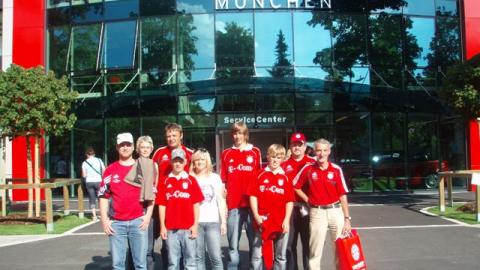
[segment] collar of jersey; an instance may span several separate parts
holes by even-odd
[[[243,150],[240,150],[240,148],[233,146],[232,145],[232,149],[236,149],[242,151],[248,151],[253,149],[253,145],[251,144],[249,144],[247,143]]]
[[[179,175],[175,175],[171,172],[172,173],[169,173],[168,177],[172,177],[177,179],[178,180],[188,178],[188,174],[184,171],[182,171]]]
[[[275,171],[272,171],[268,165],[266,168],[265,166],[265,171],[270,172],[271,172],[276,175],[277,174],[285,174],[284,170],[280,167],[279,166],[276,170],[275,168]]]

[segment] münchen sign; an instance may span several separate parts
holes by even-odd
[[[252,8],[255,9],[274,8],[272,9],[289,8],[322,9],[331,9],[331,0],[319,0],[315,1],[316,3],[312,0],[249,0],[215,0],[215,9],[218,10],[244,9]]]

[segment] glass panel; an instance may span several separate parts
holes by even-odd
[[[152,137],[154,144],[154,148],[157,148],[166,144],[165,139],[165,131],[164,129],[167,124],[177,122],[176,115],[169,115],[163,114],[158,116],[148,117],[142,117],[141,122],[142,120],[142,124],[143,130],[142,135],[148,135]],[[184,142],[185,140],[185,136],[189,133],[184,132]]]
[[[104,76],[106,76],[106,85],[107,95],[111,95],[117,92],[133,91],[138,89],[139,83],[139,78],[136,73],[136,71],[128,71],[126,72],[110,72]]]
[[[214,115],[208,114],[202,114],[200,115],[179,115],[179,123],[184,127],[191,127],[195,128],[200,127],[215,127],[215,119]]]
[[[268,67],[272,66],[274,68],[269,73],[274,77],[284,77],[289,75],[293,75],[293,69],[285,69],[283,73],[278,67],[291,67],[293,59],[292,56],[293,49],[292,38],[292,31],[291,12],[256,12],[254,17],[255,21],[255,65],[258,67]],[[277,23],[272,24],[273,20]]]
[[[69,7],[66,7],[62,8],[58,8],[48,9],[47,12],[47,22],[48,26],[59,26],[69,24],[71,20],[70,12],[70,8]]]
[[[335,153],[336,158],[335,162],[339,163],[343,170],[349,189],[356,191],[371,191],[372,189],[370,160],[369,159],[369,147],[370,143],[369,128],[370,124],[369,113],[335,113],[336,135],[335,145],[333,149]]]
[[[405,43],[406,54],[411,56],[414,62],[412,67],[424,67],[428,65],[427,56],[434,48],[434,37],[435,29],[434,20],[431,18],[427,18],[405,17],[406,37],[406,45]],[[412,65],[408,62],[405,64],[410,67]],[[407,62],[410,59],[406,59]]]
[[[68,51],[70,40],[70,27],[60,27],[56,28],[49,28],[49,60],[48,65],[49,69],[54,71],[58,75],[62,75],[66,74],[67,67]]]
[[[295,55],[294,57],[296,66],[312,66],[316,65],[331,66],[331,55],[322,52],[331,50],[331,41],[330,32],[327,27],[326,27],[321,24],[311,24],[312,20],[317,20],[313,18],[324,17],[328,21],[330,17],[327,13],[320,13],[314,12],[314,16],[309,12],[294,12],[294,33]]]
[[[85,159],[85,150],[90,146],[94,148],[97,157],[103,159],[104,155],[104,125],[103,120],[99,119],[84,119],[82,120],[77,120],[73,131],[74,133],[74,142],[73,146],[74,154],[74,159],[73,163],[75,166],[74,172],[77,174],[72,177],[81,177],[81,166],[80,166]]]
[[[104,0],[71,0],[73,6],[74,5],[86,5],[96,3],[100,3]]]
[[[214,2],[216,1],[208,0],[177,0],[177,11],[180,13],[213,13],[214,9]]]
[[[459,1],[455,0],[437,0],[435,1],[436,9],[436,13],[437,15],[448,16],[458,16],[457,2]]]
[[[105,19],[108,20],[118,19],[133,18],[138,17],[139,11],[139,5],[138,0],[123,0],[121,1],[106,1],[105,6]]]
[[[183,141],[186,146],[192,149],[204,148],[208,150],[212,159],[212,163],[216,163],[215,148],[216,150],[215,138],[216,134],[214,128],[204,129],[200,128],[190,129],[187,127],[184,131]],[[216,171],[216,169],[213,170]],[[214,165],[215,168],[215,164]]]
[[[370,105],[371,99],[370,95],[361,94],[339,93],[335,93],[333,100],[333,106],[335,111],[366,111],[370,110]]]
[[[336,91],[342,91],[350,93],[357,92],[361,92],[366,93],[370,92],[370,86],[369,88],[370,80],[370,75],[369,68],[363,67],[352,67],[349,72],[346,72],[343,78],[343,83],[338,87],[336,87]]]
[[[256,109],[258,112],[262,112],[285,111],[294,111],[294,103],[291,101],[295,98],[293,94],[274,94],[260,95],[255,95],[256,99]]]
[[[72,70],[89,70],[96,69],[98,51],[100,38],[101,28],[100,24],[91,25],[79,26],[73,27],[73,34],[72,38],[73,45],[71,66]]]
[[[446,67],[450,66],[461,59],[461,46],[460,29],[459,22],[458,18],[448,17],[437,17],[437,24],[436,47],[435,51],[436,57],[436,64],[446,70]],[[429,62],[429,66],[433,66],[431,58],[432,58],[432,54],[429,54],[428,57]]]
[[[233,95],[217,95],[217,111],[230,111],[234,112],[239,111],[255,111],[255,95],[247,94],[235,94]]]
[[[133,67],[134,65],[135,46],[136,30],[136,21],[122,21],[124,22],[105,23],[105,36],[102,53],[102,67],[110,68]]]
[[[107,159],[108,163],[110,163],[118,160],[118,153],[116,149],[116,134],[124,132],[128,132],[132,133],[133,137],[136,138],[140,135],[140,127],[139,122],[140,124],[139,118],[106,118],[106,141]]]
[[[202,114],[210,113],[214,112],[215,106],[215,96],[178,96],[178,114],[197,114],[204,113]]]
[[[153,116],[168,115],[172,115],[176,114],[178,110],[177,107],[177,101],[175,96],[169,95],[160,95],[154,91],[147,91],[143,90],[140,94],[140,107],[142,116]]]
[[[173,0],[163,0],[159,1],[145,0],[140,0],[140,16],[144,17],[145,16],[167,15],[172,15],[176,13],[175,2],[177,1]]]
[[[180,83],[187,82],[207,81],[215,78],[215,70],[213,69],[200,69],[198,70],[189,70],[179,71],[178,74],[178,79]],[[201,82],[197,85],[199,86],[196,91],[205,91],[201,88],[203,87],[211,87],[212,84],[215,84],[215,80],[210,82]],[[188,91],[185,89],[181,89],[180,92],[184,91]],[[183,87],[185,86],[184,84]],[[205,90],[208,91],[210,90]]]
[[[415,69],[417,70],[410,71],[406,71],[407,73],[407,89],[411,91],[425,91],[430,93],[431,92],[435,91],[436,72],[431,70],[423,69]]]
[[[402,9],[402,5],[403,6],[405,2],[402,0],[396,0],[392,1],[367,1],[369,10],[375,13],[381,13],[381,12],[389,14],[397,14],[401,13]]]
[[[440,141],[439,145],[441,153],[442,159],[445,163],[441,164],[447,167],[441,170],[458,170],[466,168],[466,161],[465,159],[466,155],[465,151],[466,147],[465,129],[464,122],[460,119],[455,119],[447,121],[442,121],[440,125]]]
[[[333,122],[333,117],[332,113],[309,112],[304,113],[302,112],[298,112],[294,115],[296,115],[296,124],[299,125],[331,125]]]
[[[365,16],[355,15],[334,15],[331,28],[332,37],[333,55],[335,68],[342,74],[348,71],[353,65],[358,64],[366,63],[366,21]]]
[[[179,69],[210,68],[214,68],[214,18],[213,14],[205,15],[193,15],[179,16],[178,25],[178,47],[181,54],[178,62]]]
[[[216,52],[216,61],[217,67],[216,78],[248,77],[253,75],[254,51],[253,26],[253,22],[252,13],[216,13],[216,32],[215,36]],[[235,68],[240,67],[239,70]]]
[[[69,6],[70,4],[70,0],[49,0],[48,3],[48,8],[63,7]]]
[[[440,165],[438,152],[437,117],[431,114],[408,114],[408,158],[409,164],[408,168],[409,172],[409,186],[411,189],[420,188],[434,188],[438,187],[438,178],[437,173],[440,169]]]
[[[104,111],[105,115],[109,117],[134,117],[139,115],[139,107],[138,105],[139,101],[136,92],[126,92],[111,96],[105,100]]]
[[[49,177],[54,178],[70,178],[70,167],[71,161],[70,150],[70,132],[66,132],[65,135],[57,137],[53,136],[49,136],[48,140],[49,150],[48,157],[49,155]],[[76,166],[76,164],[73,165]]]
[[[329,73],[323,69],[319,67],[312,68],[306,67],[295,67],[295,79],[296,91],[329,91],[330,83],[324,81],[329,78]]]
[[[80,23],[93,22],[100,21],[103,19],[104,9],[103,3],[99,3],[95,4],[87,5],[75,6],[71,7],[72,21],[75,23]]]
[[[403,8],[403,12],[404,14],[415,15],[434,16],[435,14],[434,0],[403,0],[407,2],[406,3]]]
[[[389,69],[375,66],[371,68],[370,72],[371,78],[370,76],[371,82],[371,90],[373,93],[373,87],[376,87],[377,90],[385,89],[394,90],[402,90],[402,78],[403,72],[399,69]]]
[[[85,99],[81,98],[83,99],[78,99],[76,103],[75,104],[75,113],[78,119],[102,118],[103,117],[103,113],[102,109],[103,105],[103,99],[101,98],[89,98]]]
[[[332,102],[332,94],[310,93],[296,94],[296,111],[333,111]]]
[[[141,28],[142,60],[142,69],[173,69],[175,62],[175,28],[176,22],[174,16],[164,16],[166,17],[150,18],[146,18],[142,20]]]
[[[370,157],[373,171],[373,191],[379,191],[397,189],[402,189],[406,188],[406,160],[404,155],[405,141],[404,135],[405,133],[405,118],[404,114],[398,113],[372,113],[372,156]]]
[[[103,91],[103,82],[102,77],[99,73],[94,75],[74,76],[71,77],[71,81],[72,89],[80,93],[81,94],[89,94],[89,96],[94,96],[98,97],[102,95]]]
[[[377,15],[372,15],[369,17],[370,41],[369,59],[371,64],[377,71],[385,69],[385,67],[392,67],[390,66],[400,67],[402,63],[402,46],[401,21],[401,17],[396,15],[391,15],[384,13]],[[385,78],[386,82],[391,81],[390,78]]]

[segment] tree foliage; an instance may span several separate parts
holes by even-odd
[[[65,78],[57,79],[52,71],[45,74],[44,69],[40,67],[25,69],[17,65],[13,65],[5,71],[0,73],[0,116],[0,127],[2,131],[2,136],[13,138],[20,136],[30,136],[41,137],[43,133],[59,136],[68,130],[72,128],[76,120],[75,115],[69,111],[77,95],[77,92],[71,92],[67,86],[67,82]]]
[[[466,119],[471,119],[480,117],[480,54],[478,54],[467,61],[457,63],[448,68],[443,86],[439,94],[440,98],[447,104],[451,105],[457,113]]]
[[[272,77],[277,78],[283,78],[289,76],[294,76],[294,71],[292,65],[288,59],[287,60],[288,55],[287,50],[288,50],[288,46],[285,41],[285,37],[281,29],[278,34],[275,51],[276,58],[276,62],[274,63],[274,67],[268,71]]]

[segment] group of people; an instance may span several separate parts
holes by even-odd
[[[298,269],[297,244],[299,237],[302,245],[302,257],[304,269],[319,269],[325,240],[328,230],[333,240],[351,230],[349,209],[346,195],[348,191],[341,168],[329,161],[331,143],[324,139],[314,141],[315,158],[306,155],[306,137],[301,133],[294,133],[291,137],[289,147],[291,154],[287,160],[285,146],[277,144],[270,145],[267,150],[267,165],[262,167],[261,150],[249,143],[249,130],[245,123],[237,122],[232,125],[233,146],[223,151],[219,165],[220,175],[215,173],[209,152],[201,147],[193,151],[182,145],[183,131],[180,125],[173,123],[165,127],[166,146],[157,149],[150,160],[154,147],[149,135],[138,138],[136,146],[139,158],[133,159],[134,143],[131,133],[118,133],[116,147],[120,159],[101,170],[102,180],[98,191],[100,210],[100,217],[104,232],[109,236],[110,248],[114,269],[125,269],[128,253],[135,269],[154,269],[153,250],[157,230],[162,241],[162,269],[206,269],[206,251],[211,269],[223,269],[221,254],[221,235],[226,234],[228,239],[228,269],[240,269],[239,244],[242,232],[246,230],[249,246],[249,269]],[[84,163],[86,171],[93,166]],[[95,203],[90,202],[91,208]]]

